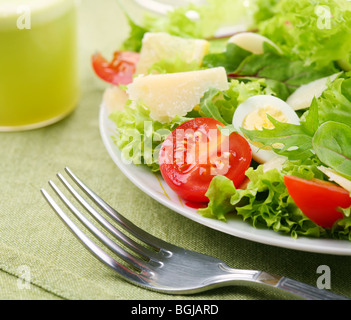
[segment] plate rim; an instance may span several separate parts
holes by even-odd
[[[120,151],[112,140],[112,134],[115,129],[111,126],[115,124],[109,119],[107,109],[102,101],[100,106],[99,119],[99,128],[101,137],[104,145],[110,157],[123,174],[137,187],[143,192],[167,208],[189,219],[209,228],[228,234],[232,236],[246,240],[271,246],[305,252],[333,255],[346,256],[351,256],[351,242],[347,240],[327,239],[319,239],[304,237],[300,237],[295,239],[288,235],[280,234],[268,229],[257,229],[247,223],[240,221],[241,224],[250,229],[250,232],[239,230],[241,229],[233,229],[231,225],[226,222],[202,217],[201,215],[197,214],[195,209],[180,207],[173,202],[150,191],[140,180],[136,179],[128,168],[140,169],[134,165],[122,163]]]

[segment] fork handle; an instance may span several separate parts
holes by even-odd
[[[281,277],[272,275],[265,272],[259,272],[254,282],[278,289],[283,291],[296,297],[308,300],[350,300],[349,298],[342,296],[336,294],[326,290],[322,290],[307,284],[294,280],[285,277]]]

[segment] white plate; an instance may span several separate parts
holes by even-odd
[[[244,239],[268,245],[309,252],[338,255],[351,256],[351,242],[346,241],[323,239],[302,238],[294,239],[289,236],[280,234],[270,230],[256,229],[249,224],[234,216],[227,222],[223,222],[211,219],[205,218],[198,214],[195,209],[189,207],[169,188],[160,175],[156,175],[144,167],[126,163],[122,158],[119,150],[114,143],[112,138],[116,132],[114,123],[108,119],[108,115],[105,108],[101,106],[100,115],[100,130],[103,142],[108,152],[112,159],[129,180],[149,196],[170,209],[190,219],[210,228]]]

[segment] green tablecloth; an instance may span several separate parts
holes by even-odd
[[[43,129],[19,133],[0,133],[0,299],[128,299],[132,300],[157,299],[242,300],[281,299],[285,297],[264,290],[245,287],[230,287],[192,296],[170,296],[144,290],[127,283],[89,254],[52,211],[40,193],[41,187],[46,187],[49,179],[56,179],[55,174],[67,165],[88,183],[94,190],[134,223],[165,240],[181,246],[220,258],[232,267],[261,270],[290,277],[316,286],[318,277],[317,268],[323,264],[331,269],[331,287],[337,293],[351,296],[351,257],[336,256],[301,252],[260,244],[221,233],[198,224],[166,208],[143,193],[127,179],[109,157],[100,137],[98,121],[99,107],[105,84],[96,78],[91,69],[89,56],[98,50],[109,56],[121,43],[128,31],[126,20],[113,0],[83,0],[80,9],[80,52],[82,95],[79,105],[73,114],[59,123]],[[21,277],[31,281],[26,284]]]

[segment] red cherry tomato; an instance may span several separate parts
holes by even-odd
[[[289,193],[298,207],[299,207],[306,216],[317,224],[325,228],[331,228],[336,221],[343,218],[343,214],[337,208],[343,208],[345,209],[351,206],[351,198],[349,192],[342,188],[330,182],[315,179],[311,180],[307,180],[292,176],[285,176],[285,184],[287,187]]]
[[[239,187],[245,179],[245,173],[250,166],[252,158],[252,152],[248,143],[243,137],[236,133],[231,134],[229,137],[222,135],[217,126],[224,126],[219,122],[210,118],[196,118],[185,123],[180,126],[166,139],[161,148],[159,156],[159,162],[162,175],[167,184],[182,198],[188,201],[200,203],[210,201],[205,195],[213,178],[217,175],[221,175],[225,176],[233,181],[236,187]]]
[[[133,76],[135,72],[137,64],[139,60],[139,54],[134,52],[122,51],[116,51],[113,58],[111,62],[109,62],[99,53],[95,54],[92,58],[92,62],[93,68],[95,72],[99,77],[105,81],[115,85],[127,85],[133,81]]]

